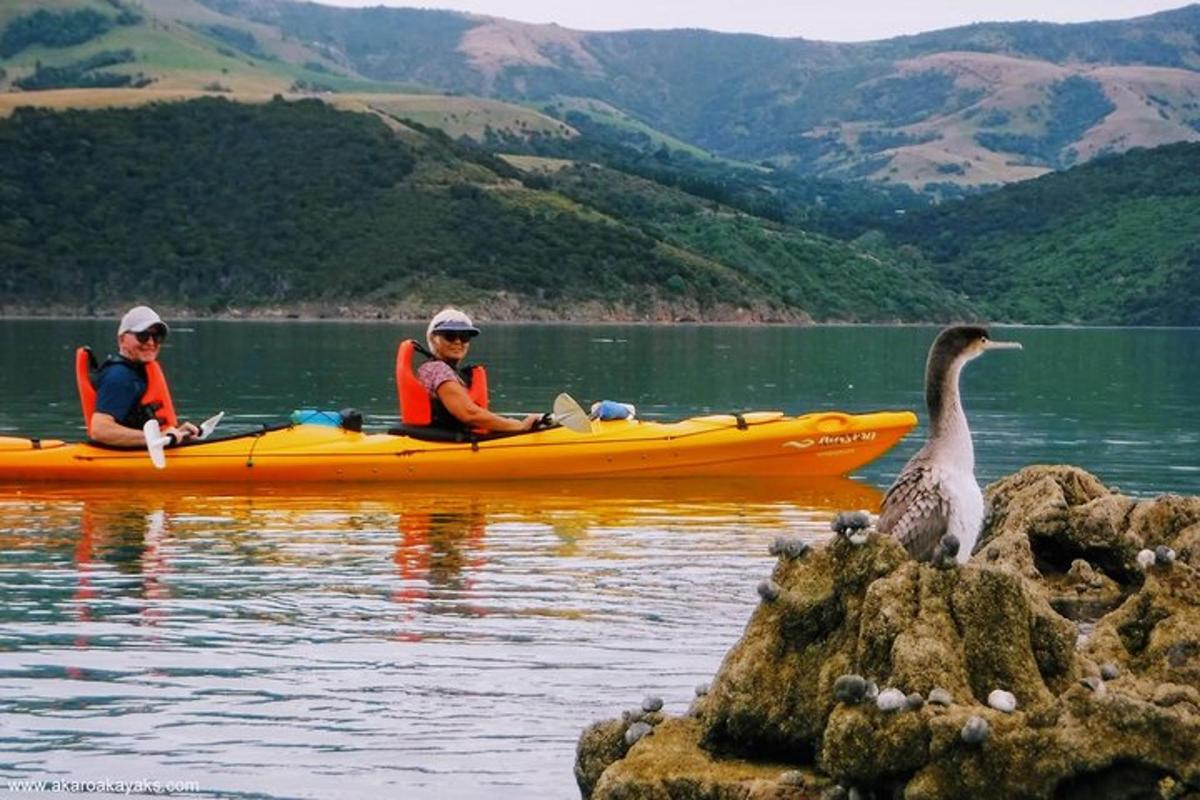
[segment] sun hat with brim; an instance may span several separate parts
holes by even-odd
[[[446,332],[459,332],[468,333],[474,336],[479,335],[479,329],[468,323],[455,320],[451,320],[442,323],[431,329],[430,334],[438,334]]]
[[[156,326],[161,327],[164,333],[168,332],[169,328],[154,310],[145,305],[132,308],[123,316],[119,324],[118,335],[126,333],[140,333]]]
[[[428,326],[426,334],[427,342],[432,349],[432,337],[438,334],[452,332],[465,333],[472,337],[479,335],[480,331],[475,327],[467,314],[457,309],[447,308],[435,315]]]

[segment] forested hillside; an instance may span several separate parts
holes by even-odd
[[[54,112],[21,108],[0,126],[0,301],[9,308],[98,311],[141,297],[206,311],[292,309],[311,303],[353,314],[423,314],[440,301],[472,304],[493,316],[602,319],[917,320],[970,316],[972,308],[935,283],[926,269],[884,253],[873,253],[824,236],[802,233],[710,200],[646,182],[631,190],[666,204],[649,219],[604,199],[627,191],[620,173],[588,167],[571,169],[594,177],[558,183],[540,172],[524,173],[485,150],[456,143],[439,132],[373,115],[337,111],[318,101],[275,101],[259,106],[211,99],[122,110]]]
[[[917,246],[935,267],[941,283],[965,293],[991,317],[1024,322],[1200,326],[1200,144],[1180,144],[1108,158],[982,196],[907,215],[887,226],[892,241]]]
[[[1192,221],[1200,218],[1200,144],[1181,144],[1105,158],[1081,167],[932,208],[922,196],[896,187],[799,177],[785,172],[748,169],[654,147],[641,138],[571,119],[584,134],[568,141],[538,136],[501,145],[606,164],[648,180],[595,180],[560,171],[555,188],[666,236],[679,238],[707,253],[738,259],[749,250],[783,276],[789,266],[771,259],[782,246],[747,248],[745,231],[725,220],[704,219],[701,226],[684,225],[685,216],[659,213],[664,204],[650,186],[673,187],[785,223],[775,243],[819,232],[883,253],[944,286],[993,319],[1021,322],[1162,325],[1199,325],[1200,291],[1200,227]],[[856,305],[852,282],[829,277],[803,289],[811,301],[836,314]],[[888,286],[888,301],[910,306],[904,286]]]
[[[439,130],[381,115],[338,111],[316,100],[252,105],[211,99],[122,110],[56,112],[22,108],[0,126],[0,305],[8,311],[98,311],[142,297],[204,312],[422,315],[441,301],[474,304],[495,318],[924,321],[977,318],[1032,323],[1200,325],[1200,145],[1182,144],[1117,156],[994,192],[928,207],[914,195],[874,193],[864,185],[788,180],[773,172],[726,165],[592,131],[569,141],[539,135],[521,141],[497,137],[490,148],[452,140]],[[526,155],[510,154],[522,141]]]

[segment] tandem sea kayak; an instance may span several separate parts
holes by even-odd
[[[808,477],[844,475],[881,456],[917,425],[916,415],[908,411],[855,414],[824,412],[792,417],[773,411],[696,417],[670,423],[635,420],[591,421],[590,431],[578,432],[559,427],[533,432],[464,442],[431,440],[413,434],[360,432],[316,424],[295,424],[168,448],[165,469],[156,469],[145,450],[131,450],[53,440],[0,437],[0,482],[158,483],[199,482],[270,484],[334,482],[361,483],[457,480],[579,479],[623,476],[651,478],[698,477]]]

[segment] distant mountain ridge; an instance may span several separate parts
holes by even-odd
[[[874,42],[847,44],[695,30],[587,32],[448,11],[380,7],[352,9],[281,0],[9,0],[0,7],[0,91],[77,87],[143,86],[156,90],[259,95],[275,93],[443,93],[479,96],[526,106],[529,112],[507,111],[506,130],[519,132],[522,114],[540,112],[559,117],[565,132],[580,113],[639,126],[673,148],[692,146],[729,159],[768,164],[804,175],[902,184],[940,194],[1028,179],[1109,153],[1200,139],[1200,4],[1129,20],[1064,25],[1045,23],[984,23]],[[445,125],[469,132],[450,112],[442,115]],[[527,119],[534,129],[554,129],[546,120]]]
[[[920,187],[930,183],[993,184],[1029,178],[1104,154],[1172,142],[1200,140],[1200,4],[1129,20],[1062,25],[1046,23],[985,23],[868,43],[846,44],[694,30],[591,32],[441,11],[394,8],[344,9],[286,0],[200,0],[221,14],[269,25],[370,79],[417,83],[443,90],[553,106],[564,98],[593,98],[611,105],[656,128],[724,156],[790,166],[806,174],[900,182]]]

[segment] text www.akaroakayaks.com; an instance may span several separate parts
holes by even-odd
[[[122,780],[99,779],[93,780],[54,779],[50,780],[27,779],[23,780],[9,780],[6,787],[10,793],[29,793],[52,792],[58,793],[146,795],[151,794],[174,795],[196,793],[200,792],[200,784],[196,781]]]

